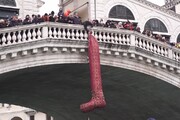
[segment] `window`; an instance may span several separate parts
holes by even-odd
[[[180,33],[177,38],[177,43],[180,43]]]
[[[118,6],[115,6],[110,10],[109,17],[110,18],[124,19],[128,20],[127,19],[131,20],[135,20],[134,16],[130,10],[126,7],[121,5],[116,5]]]
[[[30,120],[34,120],[34,115],[32,115],[31,117],[30,115]]]
[[[15,0],[0,0],[0,5],[10,6],[14,6],[15,8],[16,4]]]
[[[19,117],[15,117],[10,120],[23,120]]]
[[[167,29],[163,22],[162,22],[159,20],[155,18],[148,20],[145,25],[145,28],[144,29],[158,32],[163,32],[168,33]]]

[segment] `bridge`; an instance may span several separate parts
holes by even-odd
[[[180,110],[179,96],[180,78],[180,50],[165,43],[161,42],[137,32],[134,31],[114,29],[98,27],[93,28],[93,33],[99,42],[103,82],[105,94],[107,98],[107,108],[86,114],[81,113],[79,109],[79,105],[84,102],[89,100],[90,96],[90,92],[87,50],[88,36],[81,25],[77,25],[58,23],[45,22],[40,24],[34,24],[2,29],[0,31],[0,102],[16,104],[28,107],[51,114],[57,119],[86,119],[89,117],[94,119],[103,120],[109,119],[116,120],[117,118],[126,119],[146,119],[149,117],[153,116],[160,119],[169,120],[168,115],[172,117],[176,120],[180,117],[178,110]]]

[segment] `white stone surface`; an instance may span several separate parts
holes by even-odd
[[[18,7],[20,9],[19,13],[19,17],[21,18],[25,18],[26,15],[38,14],[39,10],[39,8],[45,3],[43,1],[39,0],[16,0],[17,5],[17,9]]]
[[[15,117],[18,117],[22,119],[23,120],[29,120],[30,118],[30,116],[26,113],[28,112],[35,111],[34,114],[35,120],[46,120],[46,114],[41,112],[36,112],[36,111],[29,108],[19,106],[15,105],[4,104],[4,105],[3,107],[1,102],[0,107],[0,120],[10,120]]]

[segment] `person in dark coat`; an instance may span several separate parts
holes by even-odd
[[[90,31],[90,30],[93,26],[92,22],[88,21],[84,21],[86,22],[83,22],[84,29],[88,32]]]
[[[54,13],[55,15],[54,11],[52,11],[49,17],[49,21],[51,22],[55,22],[55,20]]]
[[[81,19],[76,11],[75,13],[74,11],[73,22],[75,24],[82,24]]]

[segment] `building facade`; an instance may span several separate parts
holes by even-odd
[[[39,9],[44,3],[43,1],[39,0],[0,0],[0,18],[7,18],[14,15],[19,15],[19,17],[24,18],[27,14],[31,15],[34,14],[38,14],[39,10]]]
[[[168,9],[163,6],[159,6],[153,3],[149,2],[145,0],[125,0],[127,1],[121,0],[87,0],[83,1],[79,0],[65,0],[64,3],[66,3],[70,1],[68,5],[65,5],[65,10],[68,9],[74,10],[85,3],[88,2],[88,6],[84,6],[77,10],[83,18],[85,20],[91,19],[91,20],[95,19],[99,20],[102,19],[105,21],[109,20],[120,21],[127,21],[128,18],[131,22],[132,22],[136,23],[141,29],[141,31],[148,29],[152,30],[154,34],[160,34],[166,37],[171,42],[180,42],[179,36],[180,30],[180,15],[171,10]],[[166,1],[168,3],[167,4],[172,1]]]

